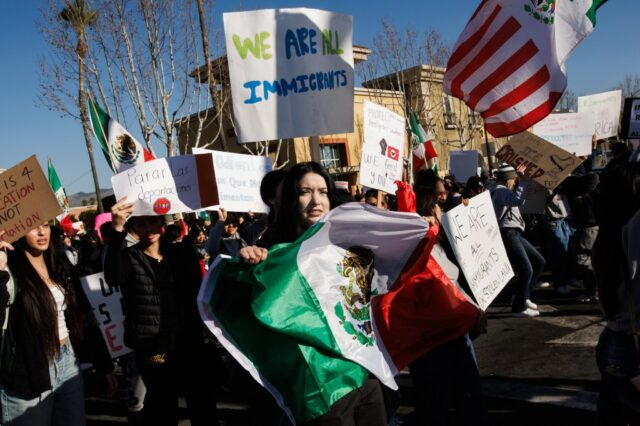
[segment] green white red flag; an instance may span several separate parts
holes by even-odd
[[[444,274],[431,274],[428,282],[414,276],[425,272],[427,251],[437,232],[427,239],[428,225],[424,219],[415,214],[384,211],[357,203],[350,203],[334,209],[293,243],[275,245],[264,262],[254,267],[241,263],[236,259],[219,260],[213,265],[204,281],[198,297],[199,309],[204,322],[235,359],[270,392],[293,421],[306,422],[325,414],[336,401],[363,384],[370,372],[389,388],[398,388],[393,378],[401,368],[436,345],[464,334],[476,320],[479,311],[459,293]],[[420,321],[416,324],[395,320],[395,313],[408,312],[415,320],[425,306],[430,308],[421,315],[448,318],[443,312],[454,306],[467,308],[455,312],[463,320],[446,323]],[[407,291],[415,293],[416,286],[430,289],[437,287],[448,298],[418,301],[396,295]],[[434,329],[417,331],[401,346],[409,349],[399,353],[389,346],[396,344],[394,332],[422,326],[427,324]],[[385,294],[393,294],[399,304],[374,303]],[[435,293],[428,289],[423,295]],[[389,337],[389,344],[381,336]]]
[[[419,170],[424,165],[428,165],[429,161],[438,156],[438,154],[433,144],[434,135],[431,132],[427,133],[419,122],[416,113],[412,111],[410,119],[410,124],[412,135],[411,140],[412,144],[413,170]]]
[[[458,40],[448,63],[444,79],[445,92],[463,100],[473,110],[481,113],[487,130],[497,138],[522,132],[544,118],[552,111],[567,86],[565,63],[571,53],[581,40],[592,32],[596,24],[596,11],[607,0],[482,0]]]
[[[48,180],[51,187],[57,200],[63,211],[63,213],[56,218],[61,222],[68,214],[69,202],[64,188],[52,163],[51,159],[48,159]]]
[[[101,148],[110,167],[116,174],[126,170],[138,164],[155,159],[154,155],[147,150],[122,126],[115,120],[110,117],[99,105],[89,98],[88,102],[90,122],[93,133]]]

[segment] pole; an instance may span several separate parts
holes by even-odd
[[[485,127],[484,131],[485,143],[485,149],[487,156],[487,160],[489,167],[489,172],[494,169],[493,163],[489,149],[489,144],[486,127]]]

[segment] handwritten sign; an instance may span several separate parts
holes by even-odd
[[[366,101],[364,105],[364,141],[360,166],[360,184],[366,187],[381,190],[385,192],[395,194],[397,188],[394,182],[402,179],[403,163],[403,152],[405,137],[405,122],[404,118],[390,110],[377,104]]]
[[[6,232],[2,239],[12,243],[27,233],[32,229],[39,226],[60,214],[62,210],[43,172],[35,155],[34,155],[5,171],[0,174],[0,230]]]
[[[449,168],[451,173],[454,177],[456,182],[462,183],[466,183],[470,176],[477,176],[478,164],[478,152],[475,150],[470,150],[466,151],[449,151]]]
[[[442,223],[443,227],[466,279],[480,307],[485,310],[502,290],[514,275],[502,240],[489,191],[486,191],[470,199],[468,206],[460,205],[442,216]]]
[[[108,285],[105,280],[103,273],[92,274],[81,278],[82,287],[93,309],[94,315],[98,322],[104,338],[112,358],[116,358],[132,351],[124,343],[124,315],[122,309],[122,295],[119,288]]]
[[[245,212],[268,213],[268,207],[262,200],[260,194],[260,184],[265,174],[272,170],[272,164],[271,159],[267,157],[208,150],[194,147],[193,153],[211,155],[214,162],[215,178],[217,186],[220,205],[228,211]]]
[[[163,158],[139,164],[111,178],[112,186],[117,200],[127,195],[129,201],[134,203],[134,215],[161,215],[194,211],[204,207],[218,204],[218,196],[215,183],[215,176],[212,156],[207,154]]]
[[[509,164],[515,168],[521,165],[526,166],[524,174],[536,181],[546,188],[552,190],[562,182],[581,162],[579,158],[549,142],[529,132],[524,132],[510,138],[507,144],[501,147],[495,156],[500,162]]]
[[[592,137],[595,132],[593,112],[575,113],[551,114],[537,124],[533,128],[533,133],[538,136],[569,152],[579,156],[590,155],[592,151]]]
[[[617,90],[586,96],[578,97],[578,113],[589,112],[594,116],[595,131],[597,139],[603,139],[617,136],[619,128],[621,107],[622,103],[622,90]]]
[[[627,98],[625,101],[623,117],[621,137],[627,139],[640,139],[640,98]]]
[[[352,35],[353,17],[314,9],[297,8],[293,9],[275,9],[228,13],[223,14],[227,54],[232,94],[234,115],[240,143],[262,140],[351,132],[353,131],[353,111],[354,89]]]

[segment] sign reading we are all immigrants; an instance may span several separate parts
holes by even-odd
[[[353,127],[354,80],[353,76],[352,17],[314,9],[298,8],[294,9],[275,9],[228,13],[223,14],[227,53],[235,119],[240,143],[315,135],[351,132]]]

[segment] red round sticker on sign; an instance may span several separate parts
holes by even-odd
[[[171,207],[171,202],[166,198],[159,198],[159,199],[155,201],[153,206],[153,210],[156,214],[160,214],[163,215],[168,213]]]

